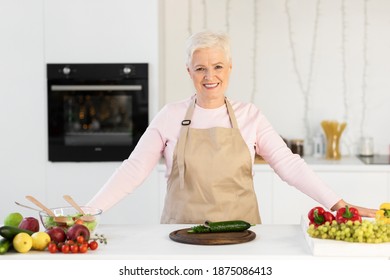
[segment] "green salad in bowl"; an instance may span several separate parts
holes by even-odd
[[[92,235],[99,224],[102,211],[101,209],[93,208],[91,207],[81,206],[82,211],[83,210],[84,214],[77,212],[77,210],[72,207],[65,207],[51,208],[55,216],[53,217],[41,210],[39,214],[42,223],[46,230],[47,229],[57,226],[62,227],[66,229],[70,227],[75,224],[82,224],[86,226],[89,230]]]

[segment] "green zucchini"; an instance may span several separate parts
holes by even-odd
[[[232,220],[230,221],[226,221],[214,222],[206,221],[203,225],[199,225],[192,227],[189,231],[188,229],[188,233],[207,233],[228,232],[238,232],[243,231],[249,229],[252,225],[249,223],[245,221],[241,220]]]
[[[1,238],[0,241],[0,255],[5,254],[9,250],[12,245],[12,241],[8,239],[4,238]]]
[[[1,227],[0,228],[0,235],[5,238],[12,241],[13,239],[17,234],[22,232],[27,233],[32,236],[33,232],[29,230],[23,229],[13,226],[3,226]]]

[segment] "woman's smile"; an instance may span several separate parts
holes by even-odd
[[[208,83],[203,85],[205,86],[203,87],[206,87],[206,89],[214,89],[220,84],[218,83]]]

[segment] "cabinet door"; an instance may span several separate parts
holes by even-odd
[[[301,220],[302,215],[307,215],[307,212],[313,207],[320,204],[305,194],[281,180],[276,174],[274,174],[273,187],[273,211],[272,216],[274,224],[299,224]]]
[[[158,171],[158,178],[159,194],[160,192],[159,199],[159,220],[161,216],[163,211],[165,201],[165,197],[167,192],[167,179],[165,176],[165,168],[159,168]]]
[[[340,194],[346,202],[353,204],[370,208],[377,208],[381,202],[388,201],[389,197],[389,189],[388,174],[385,172],[350,172],[346,173],[338,172],[330,172],[326,173],[324,172],[319,175],[339,194]]]
[[[318,172],[316,173],[347,202],[353,204],[370,208],[377,208],[381,202],[389,200],[388,174],[384,172]],[[316,201],[290,186],[277,177],[274,181],[274,195],[273,220],[275,224],[298,224],[302,215],[307,215],[307,212],[313,207],[319,205]]]
[[[45,186],[46,182],[45,178],[46,142],[46,129],[45,125],[47,121],[45,113],[45,81],[43,43],[45,38],[43,32],[43,1],[0,1],[0,94],[1,98],[0,123],[1,130],[0,165],[0,185],[2,189],[0,208],[0,224],[4,223],[3,219],[8,213],[19,212],[23,215],[38,217],[37,213],[16,205],[13,201],[18,201],[22,203],[27,203],[24,198],[26,194],[34,195],[44,203],[47,203]]]
[[[262,224],[273,224],[273,182],[274,178],[273,171],[256,171],[254,178],[254,186],[257,197]]]

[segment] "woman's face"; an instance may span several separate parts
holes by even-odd
[[[193,54],[192,60],[188,66],[187,69],[195,87],[197,95],[197,103],[202,107],[209,108],[218,107],[224,104],[224,95],[227,89],[230,74],[232,66],[225,53],[222,49],[216,48],[208,48],[196,50]]]

